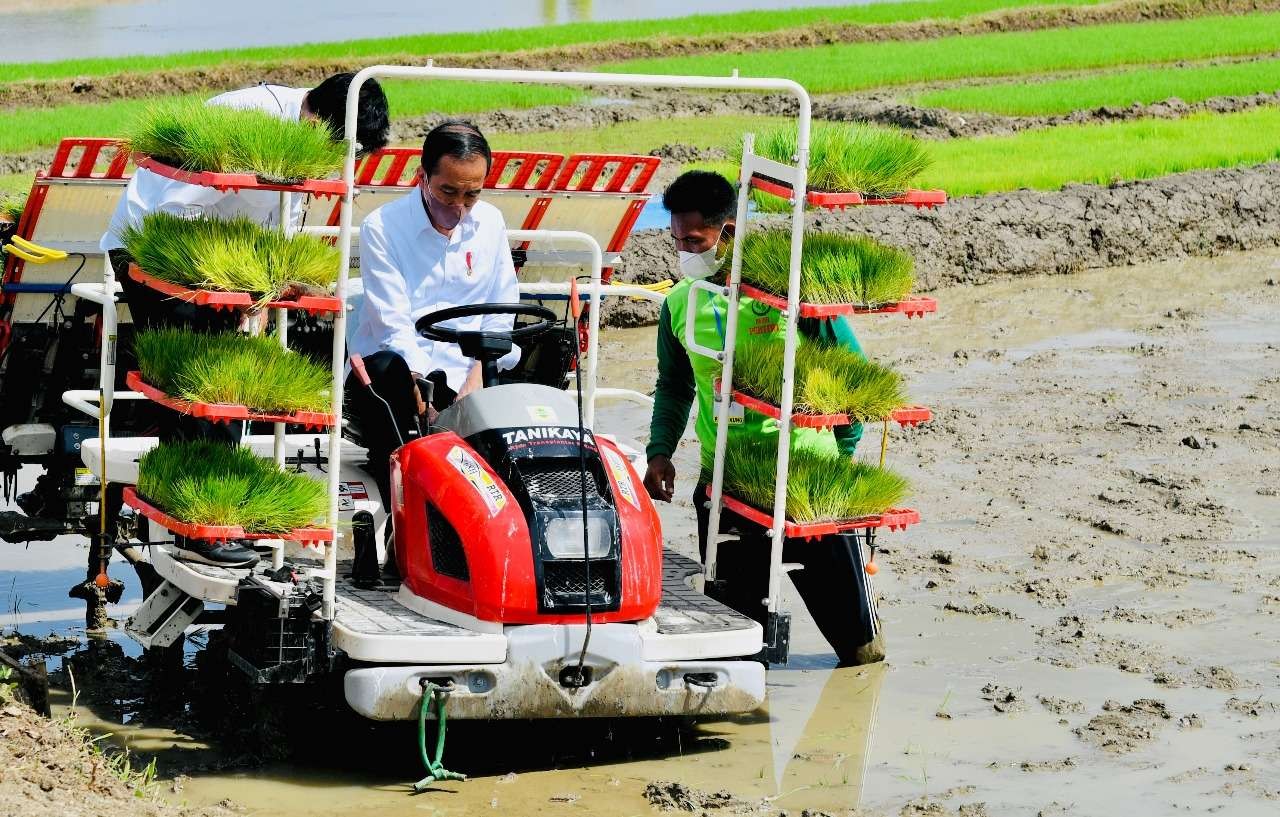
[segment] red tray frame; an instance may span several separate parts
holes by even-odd
[[[129,265],[129,274],[132,279],[158,292],[186,302],[221,310],[251,309],[258,303],[248,292],[223,292],[189,288],[163,281],[146,273],[135,262]],[[337,296],[323,296],[305,295],[292,300],[280,300],[267,302],[263,308],[281,308],[299,310],[317,314],[336,313],[341,306]]]
[[[145,381],[140,371],[129,371],[126,376],[126,384],[132,389],[143,394],[148,399],[178,412],[217,422],[248,421],[280,422],[304,426],[309,430],[334,426],[334,416],[330,413],[303,411],[280,413],[256,411],[240,404],[219,404],[189,401],[171,396]]]
[[[162,511],[141,497],[134,486],[126,486],[123,490],[123,502],[173,533],[195,539],[221,541],[236,539],[260,540],[267,539],[279,539],[298,542],[304,545],[314,545],[335,540],[332,528],[297,528],[285,533],[247,533],[239,526],[200,525],[180,521]]]
[[[851,420],[847,414],[822,414],[792,413],[790,423],[794,426],[822,429],[853,424],[861,421]],[[932,420],[932,412],[928,407],[916,405],[902,407],[893,411],[889,418],[903,426],[913,426]],[[733,390],[733,400],[747,408],[775,419],[781,418],[781,408],[740,390]]]
[[[800,317],[813,318],[827,318],[844,315],[857,314],[884,314],[903,313],[908,319],[937,311],[937,300],[929,297],[914,297],[876,307],[867,307],[849,303],[831,304],[814,304],[800,301],[799,311]],[[741,293],[785,313],[787,306],[787,299],[746,283],[740,283],[739,287]]]
[[[809,205],[832,210],[845,208],[851,206],[868,206],[901,205],[932,209],[947,203],[947,193],[939,189],[928,190],[910,189],[898,196],[886,198],[868,197],[858,192],[827,192],[811,190],[807,192],[806,199]],[[792,186],[764,178],[757,175],[752,177],[751,184],[753,188],[789,200],[792,196]]]
[[[294,192],[322,197],[331,197],[345,194],[347,188],[343,179],[308,179],[295,184],[275,184],[261,181],[256,175],[245,173],[221,173],[209,171],[187,171],[164,163],[150,156],[135,155],[136,166],[173,180],[227,192],[250,190]]]
[[[828,535],[862,529],[883,527],[893,531],[903,530],[910,525],[920,523],[920,513],[914,509],[894,508],[882,513],[854,519],[827,522],[799,523],[788,520],[784,525],[784,536],[788,539],[812,539]],[[767,529],[772,527],[772,514],[763,512],[725,493],[722,497],[725,508]],[[711,495],[711,488],[707,486],[707,496]]]

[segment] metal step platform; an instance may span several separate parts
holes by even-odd
[[[334,644],[354,660],[375,663],[502,663],[507,657],[507,634],[497,631],[481,632],[418,613],[397,601],[396,587],[373,589],[356,587],[349,579],[351,564],[345,561],[338,564],[337,605],[333,628]],[[699,563],[668,549],[664,553],[663,598],[652,619],[639,623],[643,660],[657,661],[753,654],[759,647],[761,632],[759,624],[693,589],[690,579],[701,571]],[[158,544],[149,547],[151,562],[167,585],[204,602],[233,605],[238,584],[252,573],[262,574],[268,569],[266,561],[253,569],[232,569],[181,560],[173,555],[172,545]]]

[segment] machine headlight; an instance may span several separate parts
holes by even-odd
[[[583,555],[583,521],[581,513],[555,517],[546,520],[545,533],[545,543],[549,552],[557,559],[581,559]],[[586,521],[587,549],[588,558],[597,559],[609,556],[612,548],[612,527],[604,516],[588,516]]]

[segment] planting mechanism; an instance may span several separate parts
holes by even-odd
[[[498,153],[485,193],[507,216],[525,303],[470,305],[421,317],[416,328],[427,337],[457,344],[484,367],[484,388],[458,401],[395,452],[388,498],[363,470],[357,430],[342,424],[347,319],[360,296],[359,279],[348,280],[358,222],[373,206],[412,187],[416,151],[387,149],[358,162],[350,140],[341,181],[264,184],[243,175],[181,173],[143,156],[138,163],[152,171],[225,190],[266,189],[287,195],[340,196],[335,206],[313,197],[311,233],[335,239],[342,255],[334,293],[266,304],[279,343],[332,356],[331,411],[288,414],[178,400],[117,365],[116,341],[130,332],[110,263],[103,260],[101,283],[80,278],[101,225],[86,216],[108,211],[126,178],[128,157],[103,140],[67,140],[36,185],[17,233],[64,246],[80,260],[41,276],[11,259],[6,265],[3,318],[6,472],[26,463],[43,465],[41,480],[0,523],[0,536],[20,541],[95,529],[94,514],[105,514],[109,542],[139,567],[147,597],[125,629],[147,648],[166,648],[199,622],[222,622],[232,663],[258,684],[290,684],[337,677],[348,706],[372,719],[482,718],[727,714],[753,710],[765,700],[765,673],[758,654],[786,661],[785,615],[778,605],[782,541],[850,529],[900,528],[919,520],[914,510],[895,510],[863,519],[795,526],[784,518],[788,446],[778,447],[777,500],[771,516],[723,494],[722,481],[736,326],[730,321],[723,349],[691,348],[722,360],[711,528],[724,504],[773,531],[768,630],[701,593],[701,579],[715,581],[715,536],[702,566],[665,548],[658,517],[636,470],[637,450],[595,428],[595,403],[599,397],[649,398],[597,385],[600,303],[605,296],[663,298],[647,288],[603,285],[644,203],[657,160],[649,157]],[[177,559],[172,537],[255,539],[250,531],[197,525],[172,516],[136,491],[138,456],[155,445],[132,415],[141,400],[215,421],[252,421],[242,443],[282,467],[326,482],[330,504],[322,525],[256,538],[272,555],[253,569],[227,569]],[[345,132],[355,134],[357,89],[371,77],[786,92],[799,101],[799,148],[793,165],[757,158],[746,140],[732,270],[726,285],[694,284],[729,298],[731,315],[741,292],[739,255],[750,188],[787,188],[793,201],[790,295],[760,300],[785,310],[787,333],[781,406],[750,406],[777,415],[783,441],[789,436],[797,320],[807,307],[797,302],[810,105],[805,89],[788,80],[441,68],[430,66],[365,68],[353,80]],[[128,273],[144,284],[207,309],[251,309],[254,296],[164,285],[136,266]],[[459,332],[444,324],[463,314],[515,314],[521,319],[512,332]],[[919,314],[936,308],[927,298],[898,303],[821,309]],[[576,279],[547,280],[556,265],[589,271],[582,318]],[[494,362],[516,340],[526,353],[515,373],[499,374]],[[893,417],[904,424],[928,419],[928,410],[913,407]],[[568,299],[572,316],[561,320],[543,304]],[[62,390],[62,404],[44,399],[52,387]],[[902,203],[936,205],[933,194]],[[88,368],[93,387],[75,379]]]

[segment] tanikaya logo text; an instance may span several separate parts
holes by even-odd
[[[578,428],[550,426],[537,426],[502,432],[504,441],[508,445],[515,443],[526,442],[536,440],[563,440],[576,442],[580,440]],[[594,444],[594,440],[590,431],[585,431],[585,443]]]

